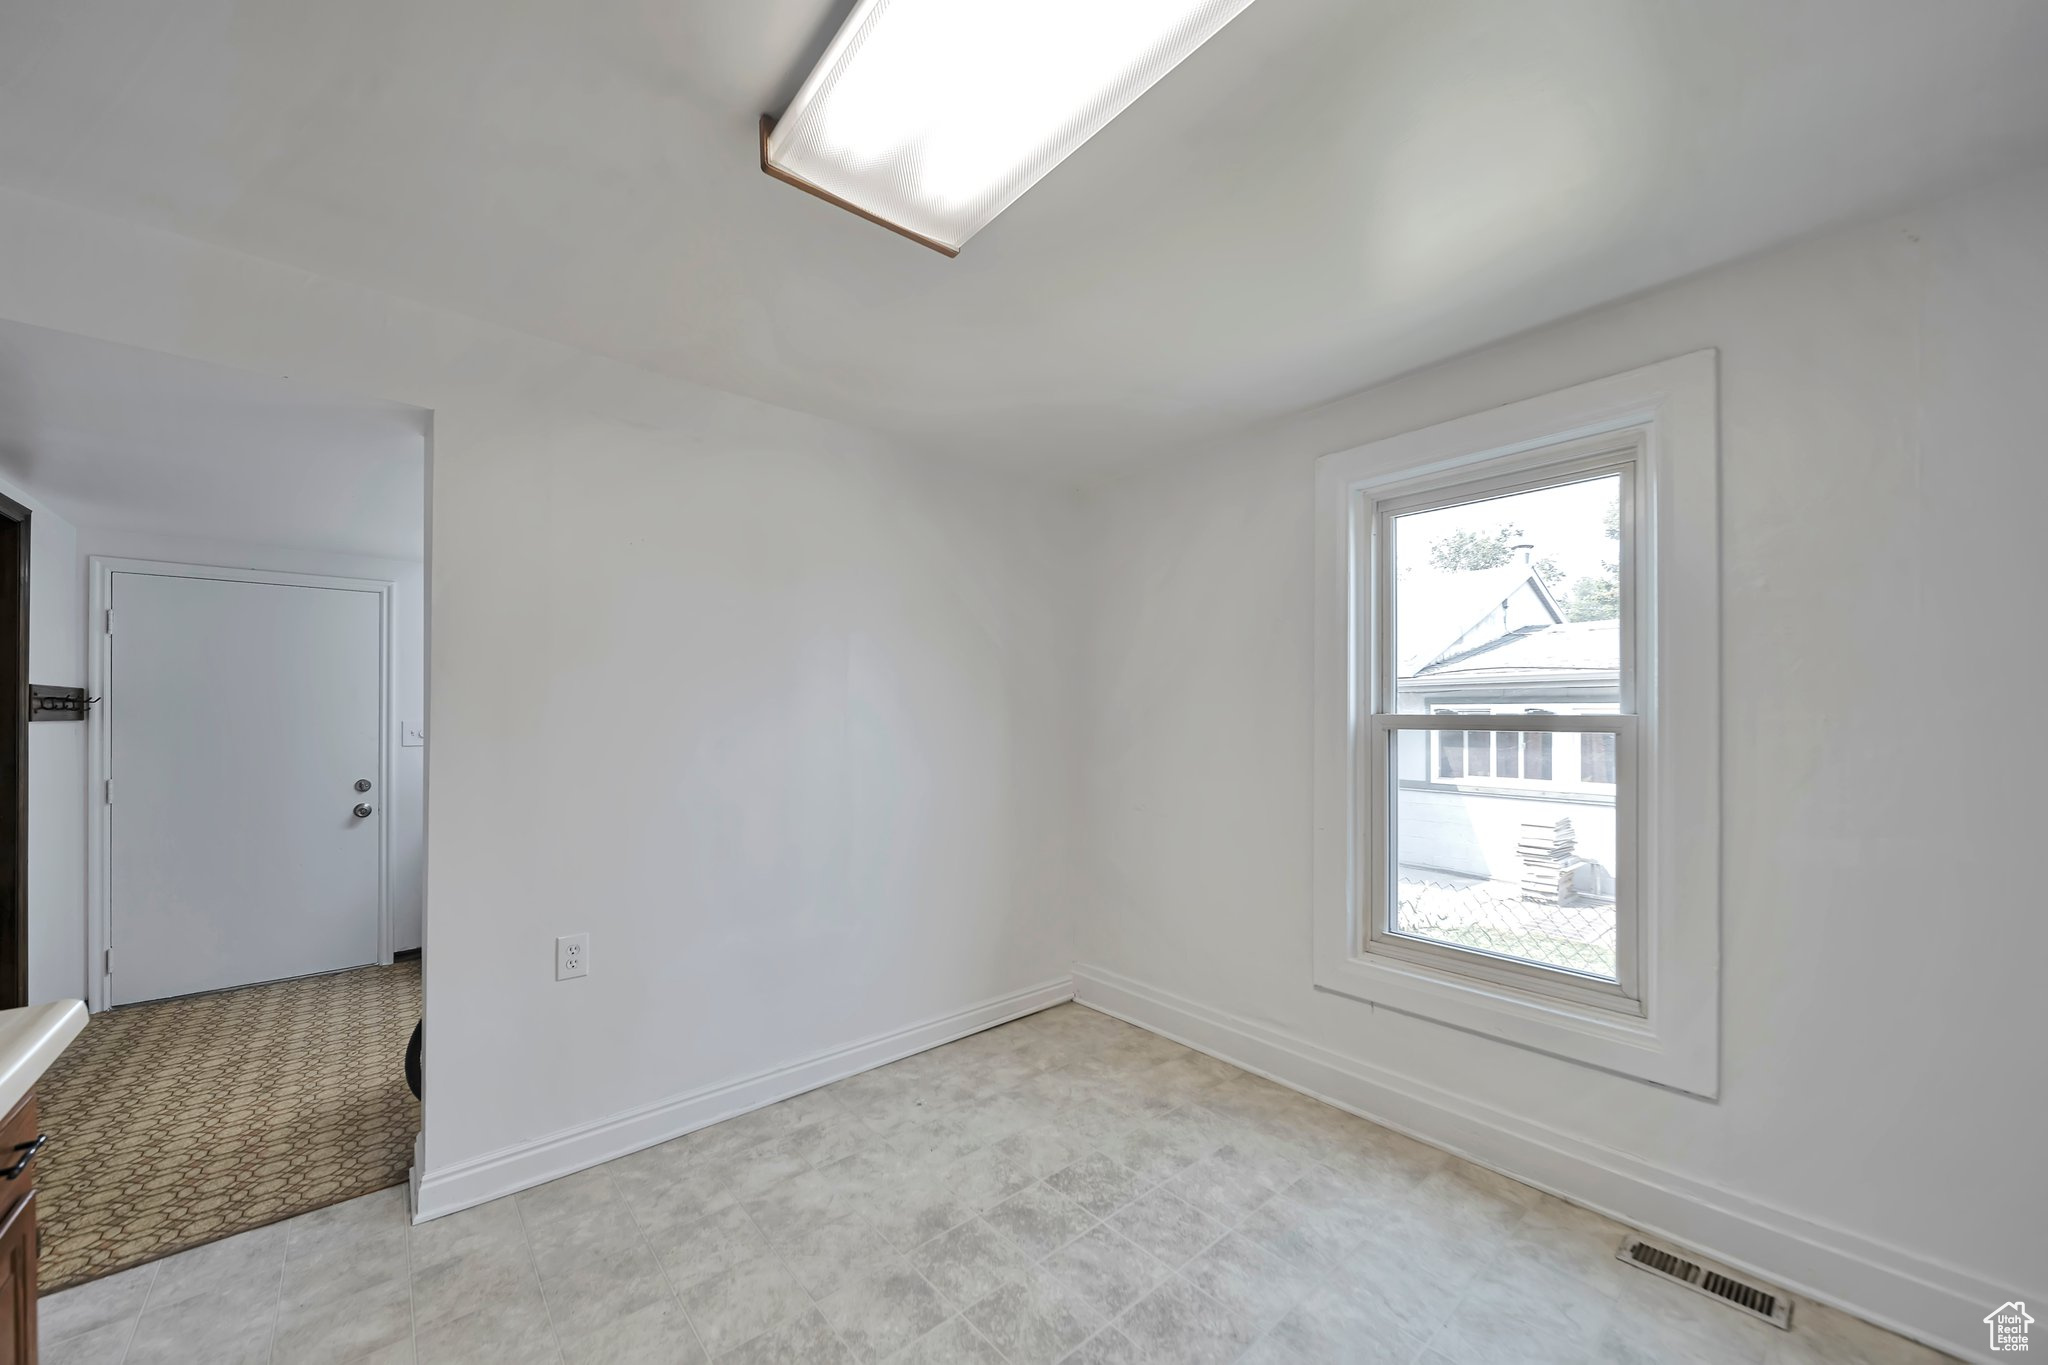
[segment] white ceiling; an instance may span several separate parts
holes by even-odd
[[[287,379],[255,375],[46,329],[0,321],[0,470],[73,524],[418,560],[423,557],[426,413],[417,409],[324,395]]]
[[[949,261],[777,183],[757,170],[756,116],[779,110],[837,18],[834,0],[349,0],[14,0],[0,9],[0,182],[430,302],[732,390],[848,419],[950,451],[1073,475],[1227,426],[1322,402],[1419,365],[1837,221],[1881,211],[1950,183],[2048,158],[2048,4],[2022,0],[1261,0]]]

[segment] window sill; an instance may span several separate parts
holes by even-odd
[[[1709,1098],[1717,1092],[1717,1063],[1711,1048],[1689,1047],[1664,1035],[1653,1018],[1621,1008],[1579,1003],[1428,966],[1368,953],[1334,960],[1319,954],[1314,979],[1317,988],[1620,1074]]]

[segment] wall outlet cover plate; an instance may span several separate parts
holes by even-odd
[[[589,972],[589,934],[559,936],[556,940],[556,980],[564,980],[587,976]]]

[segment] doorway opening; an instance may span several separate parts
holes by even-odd
[[[0,321],[0,381],[36,400],[0,420],[0,492],[16,492],[39,532],[21,571],[36,581],[35,681],[78,689],[80,723],[35,725],[34,770],[0,761],[0,792],[20,785],[40,849],[72,853],[36,862],[13,940],[0,903],[0,970],[12,945],[25,1000],[84,998],[93,1018],[37,1086],[45,1145],[38,1157],[39,1289],[44,1295],[254,1228],[287,1240],[294,1219],[409,1179],[422,1108],[407,1079],[407,1044],[421,1025],[424,812],[425,484],[430,415],[420,409],[311,390],[300,383]],[[0,507],[0,637],[9,630],[8,523]],[[0,865],[0,899],[24,882]]]

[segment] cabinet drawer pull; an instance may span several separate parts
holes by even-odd
[[[39,1134],[32,1142],[19,1145],[14,1150],[22,1154],[14,1165],[0,1173],[5,1179],[12,1180],[18,1178],[48,1141],[47,1134]]]

